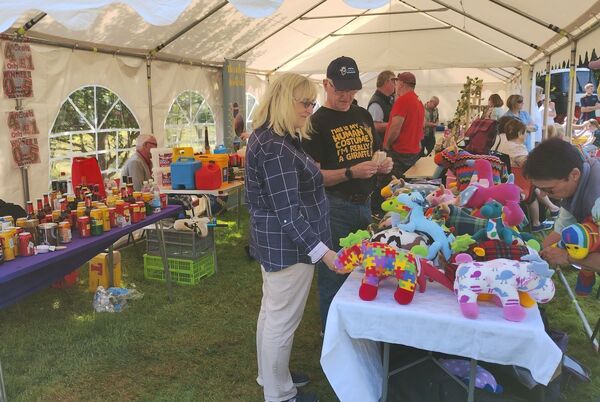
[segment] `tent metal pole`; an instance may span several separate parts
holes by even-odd
[[[185,27],[170,38],[164,42],[160,44],[150,51],[150,54],[153,55],[157,53],[174,41],[214,14],[229,3],[225,0],[220,3],[213,8],[206,14],[197,20]]]
[[[384,34],[395,33],[399,33],[420,32],[425,31],[442,30],[451,29],[451,26],[445,26],[441,27],[421,28],[399,30],[384,31],[364,32],[353,33],[337,34],[333,33],[328,36],[332,37],[352,36],[363,35]]]
[[[27,201],[31,200],[30,199],[29,185],[28,178],[28,166],[21,166],[20,169],[21,173],[22,185],[24,201],[23,205],[26,205]]]
[[[327,1],[328,0],[322,0],[304,12],[300,15],[289,21],[285,24],[273,32],[262,38],[258,41],[249,47],[238,53],[231,58],[238,59],[242,56],[255,48],[267,40],[295,22]]]
[[[503,29],[489,24],[482,20],[471,15],[467,13],[457,9],[439,0],[430,0],[435,3],[448,8],[458,14],[470,19],[483,25],[510,38],[534,49],[542,52],[546,54],[547,52],[541,48],[537,45],[522,39]]]
[[[543,135],[542,139],[544,140],[548,139],[549,134],[548,131],[549,107],[550,100],[551,66],[551,58],[549,55],[546,60],[546,72],[544,93],[545,93],[544,105],[543,126],[543,131],[542,135]]]
[[[576,62],[577,40],[573,40],[571,44],[570,58],[569,67],[569,89],[568,96],[567,117],[566,132],[565,134],[570,141],[572,134],[573,117],[575,109],[575,95],[576,73]]]
[[[571,36],[570,34],[559,27],[552,24],[547,23],[536,17],[526,13],[521,10],[510,5],[504,3],[498,0],[488,0],[491,2],[501,7],[519,15],[548,29],[560,34],[564,36]]]
[[[146,57],[147,80],[148,102],[149,113],[150,125],[152,135],[154,135],[154,129],[153,112],[152,89],[151,75],[152,77],[151,68],[151,57]]]
[[[488,68],[488,70],[496,75],[505,79],[510,79],[511,76],[509,75],[505,75],[500,72],[495,70],[494,67],[492,67]],[[506,71],[502,70],[500,71],[504,72]]]
[[[308,51],[315,46],[320,43],[327,38],[332,34],[344,28],[357,19],[359,17],[355,17],[336,30],[330,33],[325,36],[320,38],[304,49],[294,55],[270,71],[267,75],[270,75],[277,71],[282,67],[286,65],[300,56],[304,53]],[[362,13],[366,15],[367,10]]]
[[[426,12],[421,11],[426,15],[436,21],[441,23],[445,25],[449,25],[453,28],[462,33],[495,49],[516,59],[522,62],[529,64],[525,59],[514,54],[498,46],[484,40],[455,25],[442,20]],[[410,4],[403,0],[399,0],[399,2],[405,5],[414,9],[419,10]]]
[[[115,48],[105,48],[93,46],[93,45],[63,42],[37,37],[26,36],[24,40],[30,43],[64,48],[72,50],[77,50],[93,52],[104,54],[115,55],[145,60],[148,56],[147,51],[137,53],[133,51],[125,51]],[[196,60],[187,60],[182,58],[178,58],[170,56],[165,56],[158,55],[151,57],[156,61],[160,61],[179,64],[184,63],[190,65],[199,67],[219,69],[222,68],[222,63],[216,62],[204,62]],[[10,35],[0,34],[0,39],[12,40],[11,39]]]
[[[16,30],[16,34],[19,38],[20,37],[24,36],[27,31],[28,31],[48,14],[41,12],[31,19],[21,27]]]
[[[303,17],[299,20],[313,20],[328,19],[337,18],[366,17],[375,16],[394,15],[411,14],[423,12],[443,12],[449,10],[446,8],[437,8],[435,9],[429,9],[421,11],[415,10],[401,11],[383,12],[379,12],[364,14],[347,14],[333,15],[310,17]]]

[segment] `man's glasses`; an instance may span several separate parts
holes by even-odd
[[[151,145],[152,146],[157,147],[157,143],[155,142],[146,142],[145,144]]]
[[[522,103],[525,101],[523,99],[519,99],[518,101],[517,99],[517,103]]]

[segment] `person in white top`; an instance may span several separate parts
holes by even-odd
[[[488,100],[488,104],[484,112],[482,117],[488,119],[499,120],[505,113],[502,107],[503,107],[504,103],[502,99],[498,94],[495,93],[490,96]]]
[[[502,132],[500,135],[500,143],[498,147],[498,151],[508,155],[510,157],[511,167],[517,168],[521,168],[527,159],[528,151],[524,143],[525,139],[526,127],[522,122],[516,119],[507,117],[503,118],[499,121],[499,128]],[[543,204],[548,208],[552,217],[558,216],[559,207],[552,203],[548,196],[538,189],[535,189],[535,196],[531,202],[527,205],[528,209],[532,232],[547,230],[553,227],[552,223],[540,222],[539,202]]]

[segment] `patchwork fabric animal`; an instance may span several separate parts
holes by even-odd
[[[434,222],[424,217],[423,207],[424,199],[420,193],[416,192],[408,194],[402,194],[397,197],[397,200],[410,208],[409,223],[395,225],[401,230],[410,232],[419,231],[425,232],[431,236],[434,240],[429,248],[427,258],[430,260],[434,260],[440,250],[446,260],[451,257],[450,243],[453,239],[453,236],[449,239],[441,226]]]
[[[441,204],[433,209],[432,219],[437,220],[444,220],[447,227],[454,228],[454,235],[457,236],[467,234],[471,235],[475,233],[479,230],[485,228],[487,223],[485,219],[475,217],[470,214],[471,210],[454,205],[449,205]]]
[[[477,300],[478,294],[491,294],[498,297],[502,305],[504,318],[511,321],[521,321],[525,318],[526,310],[520,305],[518,291],[526,292],[540,303],[547,303],[553,298],[555,291],[554,283],[550,279],[554,271],[550,270],[548,264],[536,254],[528,254],[519,261],[500,259],[484,262],[464,262],[459,264],[456,273],[454,287],[463,315],[468,318],[477,318],[479,311]]]
[[[336,271],[347,273],[358,267],[363,267],[366,271],[359,290],[359,297],[367,302],[376,298],[380,281],[387,277],[394,277],[399,285],[394,294],[395,300],[400,304],[409,304],[412,300],[418,283],[420,292],[425,292],[426,282],[425,276],[437,281],[450,289],[452,288],[452,283],[440,272],[425,260],[408,251],[396,248],[387,244],[363,240],[362,242],[341,249],[338,253],[335,262]]]
[[[460,149],[454,145],[436,154],[434,160],[436,164],[451,171],[457,177],[457,185],[458,191],[462,191],[469,186],[472,176],[477,173],[475,162],[477,160],[484,160],[490,163],[493,173],[493,177],[490,183],[499,184],[508,174],[506,168],[502,162],[498,157],[490,155],[476,155]]]

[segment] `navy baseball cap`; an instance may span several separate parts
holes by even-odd
[[[344,91],[347,90],[358,90],[362,89],[362,84],[359,75],[359,69],[353,58],[343,56],[333,60],[329,65],[327,69],[327,78],[332,79],[335,89]]]

